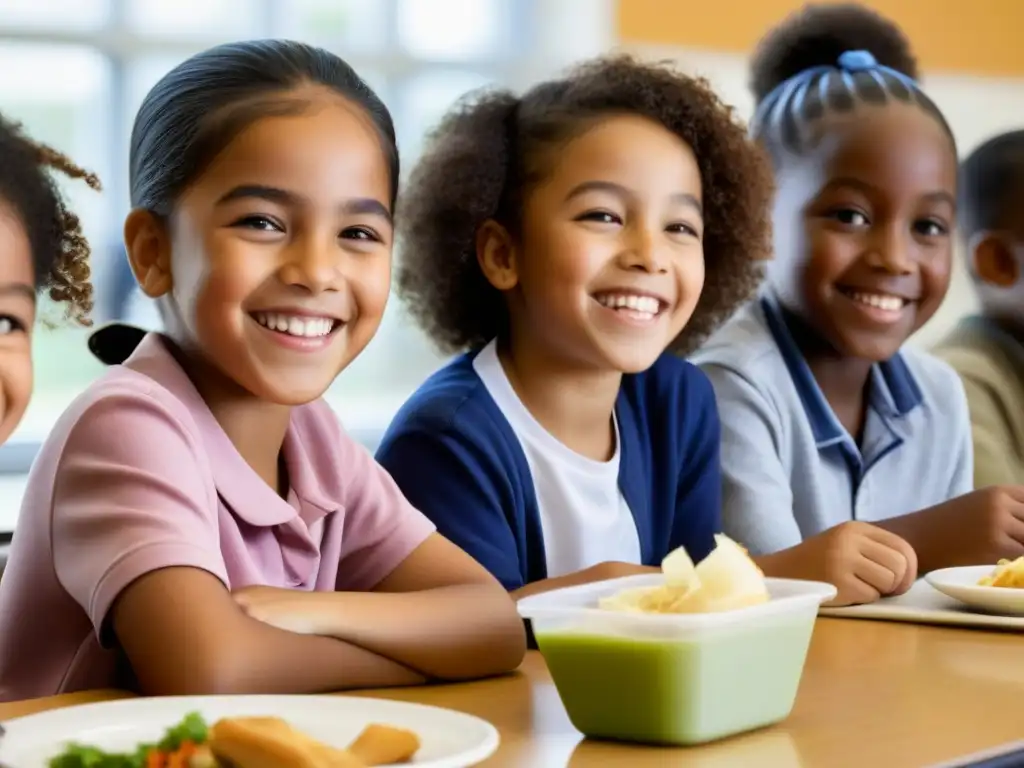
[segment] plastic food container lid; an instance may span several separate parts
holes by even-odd
[[[816,614],[818,607],[836,596],[838,590],[831,584],[811,581],[767,578],[765,582],[770,594],[770,600],[759,605],[728,611],[711,613],[665,614],[629,613],[598,608],[598,599],[610,596],[622,590],[659,586],[665,583],[661,573],[627,577],[560,589],[525,598],[518,602],[519,614],[533,623],[535,632],[552,631],[568,631],[656,639],[693,639],[720,629],[736,628],[794,614]]]

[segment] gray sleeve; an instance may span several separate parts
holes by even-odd
[[[723,481],[723,524],[725,533],[749,549],[752,555],[768,554],[800,544],[803,536],[793,515],[793,496],[788,474],[779,450],[780,425],[777,413],[763,395],[747,380],[730,369],[714,364],[703,364],[702,369],[710,379],[715,391],[721,422],[721,458]]]

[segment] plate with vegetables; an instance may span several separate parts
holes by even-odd
[[[0,762],[11,768],[367,768],[371,766],[414,766],[418,768],[463,768],[477,764],[495,752],[500,736],[490,723],[460,712],[406,702],[346,696],[207,696],[127,699],[59,709],[6,721],[6,734],[0,742]]]

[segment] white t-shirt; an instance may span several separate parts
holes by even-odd
[[[496,342],[492,341],[473,360],[474,369],[516,435],[525,454],[533,481],[543,535],[548,578],[564,575],[607,561],[641,562],[639,539],[634,518],[618,485],[620,449],[617,419],[615,422],[615,455],[607,462],[596,461],[573,451],[550,434],[531,414],[516,394],[498,358]]]

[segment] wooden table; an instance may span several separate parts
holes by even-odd
[[[492,722],[501,732],[502,744],[497,754],[483,765],[516,768],[551,768],[622,765],[638,768],[684,764],[689,768],[752,766],[767,768],[923,768],[1024,738],[1024,637],[1015,634],[849,619],[819,619],[794,711],[786,722],[768,729],[698,748],[670,750],[585,741],[569,722],[541,657],[533,652],[515,675],[472,683],[370,692],[358,694],[438,705],[474,714]],[[124,692],[95,691],[0,705],[0,720],[68,705],[126,697]]]

